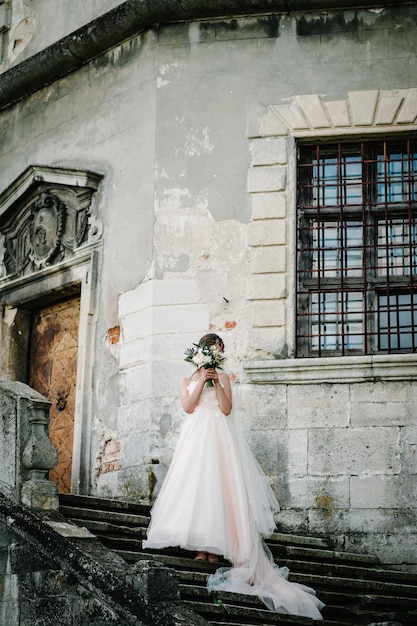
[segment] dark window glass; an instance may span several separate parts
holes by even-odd
[[[417,140],[398,140],[373,142],[303,145],[299,147],[297,226],[298,231],[297,270],[297,356],[320,356],[406,352],[417,352]]]

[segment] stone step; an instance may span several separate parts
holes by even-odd
[[[142,514],[124,513],[116,511],[111,511],[75,508],[75,507],[62,506],[60,509],[62,514],[70,518],[79,525],[84,526],[102,538],[109,547],[115,547],[118,542],[131,544],[131,549],[135,544],[139,552],[141,549],[141,541],[146,535],[146,529],[150,519]],[[331,563],[335,562],[368,565],[366,566],[378,565],[378,560],[370,556],[352,553],[345,553],[327,549],[317,548],[315,542],[308,542],[308,538],[293,535],[287,536],[281,533],[274,533],[266,542],[276,560],[297,561],[303,560],[310,562],[313,558],[314,562],[323,561]],[[298,541],[298,546],[288,544]]]
[[[314,576],[305,576],[299,573],[291,572],[290,580],[311,586],[315,588],[319,596],[326,605],[325,613],[327,617],[334,617],[349,624],[368,624],[373,621],[384,621],[388,612],[392,618],[399,620],[408,612],[417,611],[417,602],[416,587],[408,585],[382,584],[380,582],[322,576],[318,574]],[[180,558],[164,554],[159,554],[154,557],[167,566],[176,570],[183,594],[187,592],[186,599],[198,597],[209,603],[214,596],[209,594],[205,587],[208,575],[216,569],[217,565]],[[239,606],[252,606],[259,603],[263,606],[258,599],[250,596],[235,596],[235,594],[224,594],[219,597],[231,604],[233,598],[237,597]],[[149,555],[145,553],[138,555],[134,552],[129,555],[118,551],[119,555],[129,561],[138,557],[148,559]]]
[[[226,601],[219,603],[213,603],[209,604],[204,602],[189,601],[185,600],[188,605],[211,624],[220,623],[231,625],[245,625],[252,623],[257,626],[266,626],[272,624],[278,624],[281,626],[310,626],[317,625],[318,622],[308,618],[289,615],[285,615],[281,613],[274,613],[266,609],[240,606],[231,604]],[[325,619],[319,622],[321,626],[345,626],[350,623],[345,621],[341,622],[332,620]],[[358,622],[357,626],[361,626]]]
[[[330,563],[324,568],[322,562],[308,561],[292,561],[284,562],[278,561],[280,566],[286,565],[290,566],[291,576],[302,575],[308,578],[316,580],[316,575],[324,576],[326,580],[330,580],[342,587],[347,584],[348,580],[360,581],[360,585],[373,591],[382,585],[385,591],[388,585],[392,585],[395,579],[395,590],[402,589],[403,585],[405,591],[410,590],[411,598],[416,586],[410,585],[410,578],[414,580],[415,576],[391,570],[375,569],[369,569],[361,567],[341,565],[334,563]],[[127,562],[134,562],[139,559],[147,559],[152,555],[155,559],[169,562],[171,567],[182,570],[190,567],[190,558],[186,552],[181,557],[176,549],[161,552],[155,551],[139,551],[133,550],[130,544],[130,550],[124,550],[118,540],[113,541],[106,538],[102,541],[106,546],[115,549]],[[213,569],[213,565],[205,562],[192,562],[193,568],[200,568],[204,571]],[[222,562],[221,565],[228,566],[228,562]],[[214,565],[214,570],[219,566]]]
[[[375,594],[382,593],[391,593],[392,597],[417,598],[416,593],[416,586],[405,584],[395,583],[391,581],[367,580],[365,578],[345,577],[338,577],[328,574],[324,571],[314,574],[298,572],[291,570],[290,577],[292,581],[299,582],[313,587],[313,582],[321,588],[325,588],[334,590],[336,588],[356,590],[364,590],[371,591]],[[148,552],[127,554],[117,549],[117,553],[127,560],[132,562],[141,559],[149,559],[151,555],[157,560],[181,572],[188,571],[192,568],[195,573],[200,573],[204,576],[216,570],[219,564],[198,561],[196,562],[188,558],[183,558],[161,552],[157,554]],[[223,564],[227,567],[227,562]]]
[[[268,539],[267,544],[279,565],[287,565],[290,569],[290,580],[313,587],[325,604],[323,626],[367,626],[368,624],[396,620],[404,626],[417,626],[417,574],[385,569],[373,556],[332,550],[326,539],[275,532]],[[154,559],[176,570],[183,601],[189,605],[213,626],[229,624],[239,626],[266,626],[270,624],[318,624],[310,619],[271,613],[258,598],[244,595],[223,593],[209,594],[205,587],[208,575],[216,570],[219,565],[194,560],[188,551],[172,548],[161,551],[143,551],[142,544],[150,518],[150,506],[82,496],[60,496],[60,512],[78,525],[84,526],[99,538],[102,543],[113,550],[126,561],[132,564],[140,560]]]
[[[150,505],[135,503],[122,500],[99,498],[93,496],[89,496],[70,494],[59,494],[60,505],[78,508],[84,508],[97,511],[103,510],[124,511],[132,513],[143,514],[149,518]]]
[[[254,609],[257,611],[266,611],[265,606],[259,598],[244,595],[227,593],[215,592],[209,593],[206,588],[197,587],[193,585],[184,585],[180,585],[181,597],[186,601],[198,606],[198,610],[194,607],[197,612],[202,613],[202,603],[220,605],[224,605],[249,609]],[[376,619],[384,619],[386,612],[382,610],[377,611],[368,606],[360,607],[352,607],[334,604],[335,605],[327,605],[325,612],[326,620],[340,620],[347,621],[352,624],[368,624]],[[264,617],[266,619],[271,619],[269,610]],[[276,623],[273,618],[271,623]],[[395,615],[394,611],[391,611],[392,615]]]
[[[119,522],[127,525],[132,524],[141,526],[146,530],[150,520],[150,507],[146,505],[127,503],[120,502],[116,500],[101,500],[97,498],[85,496],[76,496],[65,494],[60,494],[60,509],[63,514],[72,517],[77,516],[81,518],[94,520],[107,519],[107,512],[112,513],[111,520],[115,522]],[[328,548],[328,542],[322,538],[275,532],[270,535],[270,540],[277,543],[290,544],[293,546],[308,546],[325,549]]]
[[[347,563],[346,567],[355,567],[355,561],[347,556],[345,557],[343,553],[336,553],[328,551],[325,558],[321,552],[317,555],[315,550],[310,548],[305,548],[302,552],[298,551],[294,554],[291,549],[280,548],[271,544],[268,541],[268,545],[276,560],[281,564],[297,562],[301,564],[305,561],[309,567],[313,562],[320,569],[326,564],[330,567],[334,567],[337,562],[342,563]],[[96,525],[95,530],[106,545],[118,549],[122,549],[125,547],[131,551],[141,552],[142,548],[142,540],[140,536],[133,537],[131,532],[127,536],[99,533]],[[360,574],[366,572],[366,568],[358,566],[358,570]],[[92,533],[94,526],[87,524],[87,527]],[[148,554],[159,554],[159,551],[149,551]],[[181,551],[185,555],[187,551]],[[293,559],[293,556],[298,557]],[[303,558],[300,558],[301,554]]]
[[[355,576],[366,579],[381,580],[389,580],[395,576],[398,581],[409,581],[416,577],[405,573],[387,570],[376,567],[364,567],[362,562],[357,563],[356,555],[346,554],[339,552],[327,551],[325,556],[321,551],[317,556],[315,551],[307,548],[302,551],[293,552],[291,548],[277,547],[268,542],[269,547],[274,556],[275,560],[281,566],[287,565],[293,571],[302,571],[310,573],[321,571],[325,568],[329,576],[333,575],[350,577]],[[130,561],[135,561],[135,554],[139,559],[142,552],[142,540],[145,535],[138,530],[128,529],[124,535],[114,533],[111,528],[95,523],[88,523],[85,527],[100,538],[107,547],[114,549],[120,553],[124,553]],[[162,552],[150,550],[144,553],[149,559],[149,555],[172,554],[189,559],[191,553],[177,548],[169,548]],[[73,518],[73,522],[83,525],[83,521]]]
[[[59,511],[64,515],[72,519],[76,518],[80,520],[93,521],[98,521],[102,520],[106,522],[114,524],[115,529],[118,525],[122,527],[136,527],[146,529],[149,522],[149,517],[136,513],[105,510],[100,510],[77,508],[73,507],[61,506]]]

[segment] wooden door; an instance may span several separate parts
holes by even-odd
[[[50,413],[50,438],[58,453],[58,466],[49,472],[49,478],[57,484],[58,493],[71,493],[71,477],[76,386],[80,297],[75,297],[35,311],[32,318],[29,375],[29,385],[46,397],[52,402]]]

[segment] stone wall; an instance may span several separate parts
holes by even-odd
[[[0,493],[0,621],[3,626],[50,626],[70,626],[84,623],[94,626],[145,626],[157,623],[163,626],[177,626],[181,624],[192,624],[196,626],[207,626],[207,622],[181,603],[178,582],[174,571],[155,561],[143,561],[130,565],[114,552],[106,548],[87,530],[70,523],[56,512],[35,512],[12,501]]]
[[[391,565],[414,565],[415,551],[414,509],[417,447],[415,420],[417,405],[413,380],[385,380],[333,382],[295,381],[291,384],[283,384],[279,377],[291,360],[283,359],[269,362],[275,380],[252,383],[248,380],[255,370],[256,362],[247,362],[248,377],[237,378],[233,386],[235,410],[240,414],[249,444],[269,477],[280,502],[281,512],[276,518],[279,529],[332,537],[335,547],[353,551],[369,551]],[[121,298],[119,311],[123,341],[118,348],[123,380],[124,396],[118,414],[117,434],[120,444],[121,470],[114,473],[101,473],[97,483],[100,495],[119,493],[133,499],[156,496],[170,461],[182,420],[182,413],[178,398],[178,374],[188,375],[189,365],[177,359],[185,347],[205,330],[204,322],[208,314],[196,301],[195,282],[173,280],[169,282],[149,281]],[[237,376],[232,355],[229,371],[233,379]],[[136,468],[138,455],[144,459],[143,468]],[[262,361],[263,367],[268,369],[268,362]]]
[[[348,546],[364,546],[391,563],[417,563],[413,542],[415,454],[414,402],[415,354],[393,358],[294,359],[295,167],[297,139],[415,133],[415,7],[404,2],[392,8],[372,5],[369,10],[295,11],[160,24],[126,39],[74,71],[1,110],[0,191],[14,197],[14,182],[32,165],[94,172],[99,180],[94,210],[104,229],[94,262],[81,280],[98,288],[82,300],[82,310],[91,341],[83,343],[82,404],[78,406],[79,465],[86,477],[81,489],[93,494],[150,500],[157,493],[174,448],[182,418],[178,397],[178,381],[189,369],[182,359],[185,348],[210,328],[224,336],[228,357],[227,368],[233,380],[235,402],[251,445],[272,482],[283,507],[278,521],[286,528],[331,535]],[[5,305],[1,339],[9,337],[11,294],[23,294],[13,307],[28,311],[39,296],[37,281],[14,284],[2,276],[0,300]],[[68,272],[57,263],[57,279],[48,283],[55,294],[68,278]],[[18,365],[2,357],[2,375],[12,378]]]

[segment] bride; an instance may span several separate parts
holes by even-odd
[[[216,369],[223,359],[224,343],[218,335],[211,333],[202,337],[194,352],[198,358],[185,359],[198,364],[193,374],[181,382],[181,402],[186,415],[172,461],[151,513],[151,521],[143,547],[159,549],[169,546],[178,546],[184,549],[197,551],[196,559],[218,562],[220,554],[232,563],[232,567],[220,568],[209,578],[207,585],[210,591],[219,590],[259,596],[270,610],[281,613],[306,616],[316,620],[323,619],[319,611],[324,605],[309,587],[288,581],[288,568],[278,568],[262,538],[271,534],[275,528],[273,512],[279,510],[278,503],[267,480],[246,442],[240,423],[232,411],[232,395],[229,377]],[[212,353],[212,359],[203,356]]]

